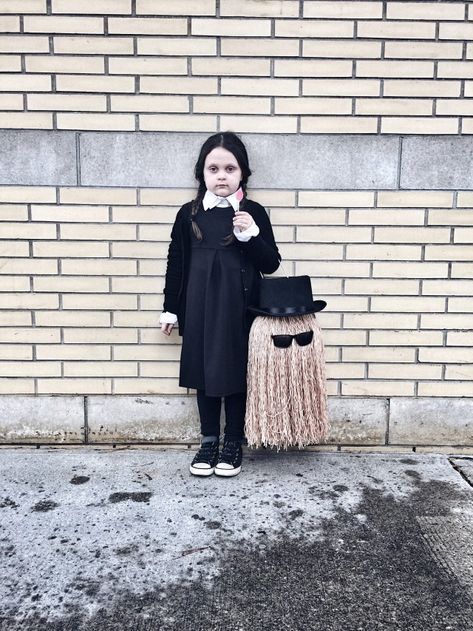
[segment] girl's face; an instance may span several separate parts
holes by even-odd
[[[204,165],[204,179],[207,189],[220,197],[226,197],[237,191],[240,185],[242,174],[241,170],[235,157],[231,152],[221,147],[216,147],[207,155]]]

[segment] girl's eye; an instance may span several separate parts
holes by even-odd
[[[231,166],[227,168],[227,171],[231,172],[235,170],[235,167]]]
[[[216,167],[209,167],[209,171],[214,172],[217,170]]]

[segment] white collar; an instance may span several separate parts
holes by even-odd
[[[242,198],[242,193],[240,188],[236,192],[226,197],[220,197],[216,195],[211,191],[207,190],[202,201],[203,206],[205,211],[206,210],[216,207],[225,207],[232,206],[235,212],[239,210],[240,199]]]

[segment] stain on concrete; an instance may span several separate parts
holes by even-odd
[[[18,504],[15,501],[8,497],[5,497],[0,503],[0,508],[14,508],[14,509],[18,508]]]
[[[222,525],[221,523],[222,522],[209,520],[210,521],[205,522],[205,526],[209,529],[213,530],[220,529]]]
[[[70,481],[71,484],[76,485],[80,485],[85,483],[89,481],[90,479],[90,477],[89,476],[85,476],[75,475]]]
[[[51,500],[41,500],[34,505],[31,510],[37,512],[47,512],[53,510],[59,506],[59,504]]]
[[[116,503],[131,500],[129,501],[144,503],[149,503],[150,499],[152,496],[152,492],[115,492],[110,495],[108,499],[112,503]]]

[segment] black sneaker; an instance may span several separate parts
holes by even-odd
[[[194,457],[190,466],[190,471],[193,475],[202,476],[208,476],[213,473],[219,456],[219,440],[211,442],[206,442],[202,443],[200,448]]]
[[[229,477],[239,474],[241,470],[242,456],[242,450],[241,441],[237,440],[224,440],[223,448],[218,458],[218,461],[215,468],[215,474],[220,476]]]

